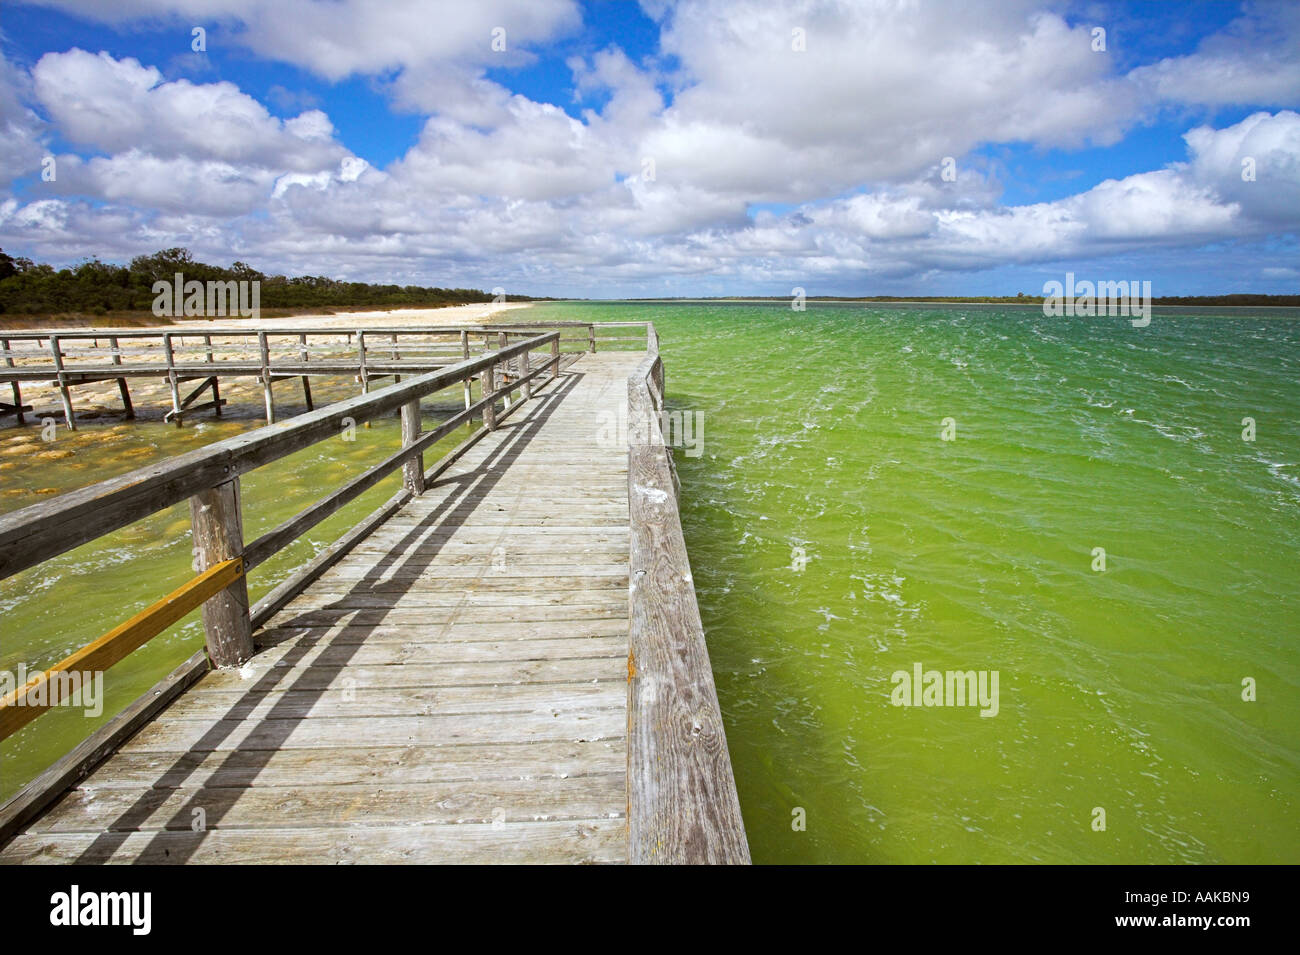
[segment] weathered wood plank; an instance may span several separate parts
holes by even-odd
[[[485,662],[501,662],[539,660],[568,660],[586,658],[616,659],[625,653],[626,636],[584,637],[574,639],[518,640],[490,642],[423,640],[419,641],[350,643],[319,636],[320,631],[291,631],[290,639],[305,647],[329,647],[335,649],[337,659],[346,656],[347,665],[360,666]],[[276,640],[277,631],[270,631],[267,645],[282,646],[284,639]],[[329,657],[316,660],[317,665],[328,665]]]
[[[332,827],[366,827],[403,824],[416,826],[586,819],[604,814],[617,819],[608,808],[623,798],[624,781],[621,773],[570,778],[553,777],[544,781],[515,779],[401,784],[302,785],[290,787],[150,789],[138,794],[132,791],[79,789],[68,794],[57,807],[29,829],[30,833],[117,832],[160,830],[191,831],[195,810],[201,810],[207,831],[226,829],[296,829]]]
[[[263,630],[257,636],[262,647],[276,646],[287,640],[307,636],[333,644],[356,643],[378,644],[396,642],[474,642],[536,640],[540,639],[627,636],[626,618],[612,617],[586,620],[532,621],[497,620],[482,622],[455,621],[432,626],[427,623],[383,624],[368,626],[354,626],[346,621],[328,627],[297,627],[287,623]]]
[[[622,738],[578,742],[570,740],[397,747],[354,746],[329,750],[119,752],[87,780],[84,787],[96,790],[174,788],[184,785],[209,787],[293,786],[310,779],[318,784],[384,783],[394,785],[448,781],[567,777],[625,772],[627,752]],[[617,681],[617,689],[622,693],[623,681]]]
[[[319,690],[342,687],[344,680],[353,680],[357,686],[380,685],[398,688],[406,686],[427,687],[452,687],[523,684],[542,684],[626,680],[626,657],[552,660],[490,661],[470,663],[325,666],[316,666],[312,654],[303,654],[303,661],[287,661],[281,666],[254,668],[258,658],[244,668],[250,675],[242,678],[235,670],[228,679],[222,679],[227,671],[210,674],[213,686],[239,686],[247,680],[257,680],[253,685],[269,687],[280,686],[306,690]],[[283,648],[274,647],[266,652],[272,653]]]
[[[629,499],[631,534],[630,571],[631,575],[628,674],[628,779],[629,861],[644,864],[748,863],[750,858],[722,720],[677,507],[671,472],[647,381],[655,375],[656,355],[629,380]]]
[[[466,863],[616,863],[626,859],[626,827],[621,817],[557,822],[527,822],[495,824],[374,827],[339,830],[335,828],[286,830],[218,830],[203,832],[133,833],[111,838],[91,833],[23,835],[0,853],[0,863],[35,863],[232,864],[355,863],[368,864],[431,864],[453,859]]]
[[[472,713],[556,713],[595,708],[615,710],[624,706],[625,687],[615,680],[602,683],[582,683],[508,686],[379,688],[375,687],[349,687],[320,691],[272,689],[262,693],[231,689],[187,693],[168,709],[167,719],[217,719],[227,716],[264,719],[273,709],[279,718],[299,719],[329,717],[351,718]]]
[[[504,721],[499,714],[464,714],[409,717],[370,717],[362,719],[269,719],[253,723],[240,720],[154,722],[141,729],[127,747],[132,751],[171,751],[179,748],[198,751],[309,749],[331,749],[360,743],[397,746],[554,740],[579,741],[622,737],[626,730],[626,712],[621,708],[554,715],[523,713]]]

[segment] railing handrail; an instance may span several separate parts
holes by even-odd
[[[630,538],[629,573],[628,754],[627,770],[629,863],[639,864],[750,863],[750,857],[711,665],[679,516],[671,454],[662,431],[663,369],[657,333],[651,323],[647,328],[647,356],[628,380],[628,482]]]
[[[52,337],[63,339],[83,339],[187,337],[220,336],[239,337],[316,335],[351,336],[362,330],[369,335],[419,335],[438,334],[457,335],[462,332],[507,332],[533,328],[559,328],[582,327],[600,323],[572,322],[540,322],[535,323],[446,326],[363,326],[268,328],[231,328],[199,326],[168,326],[153,328],[126,328],[108,327],[97,329],[0,330],[0,339],[19,340],[42,340]]]
[[[425,482],[497,426],[496,400],[505,397],[503,417],[521,405],[509,399],[517,389],[525,402],[533,393],[532,381],[545,371],[558,378],[560,333],[552,330],[508,347],[501,332],[498,350],[284,422],[265,427],[0,517],[0,579],[188,498],[198,576],[0,699],[0,739],[6,738],[56,704],[69,689],[61,679],[78,666],[107,669],[201,605],[208,660],[218,666],[242,665],[254,652],[252,633],[257,621],[274,612],[346,550],[342,542],[359,540],[364,528],[376,526],[374,513],[270,594],[255,610],[249,607],[246,578],[249,567],[275,553],[401,466],[404,486],[377,514],[424,491]],[[238,476],[336,434],[344,421],[366,420],[400,407],[403,448],[248,545],[244,545]],[[461,381],[467,384],[465,408],[428,433],[421,430],[420,398]],[[467,438],[426,476],[422,452],[465,423],[480,410],[485,430]],[[549,359],[530,371],[529,352],[550,344]],[[468,381],[480,374],[482,398],[471,404]],[[497,387],[498,364],[502,365],[502,388]]]
[[[0,580],[189,498],[245,473],[338,433],[345,417],[359,423],[395,410],[430,393],[471,378],[488,367],[559,340],[558,331],[542,335],[411,378],[378,391],[350,398],[276,424],[268,425],[0,516]]]

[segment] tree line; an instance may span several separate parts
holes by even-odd
[[[72,314],[106,315],[110,313],[150,311],[156,297],[152,286],[159,280],[171,282],[177,272],[183,273],[186,281],[260,281],[261,308],[299,309],[356,306],[393,307],[434,307],[493,301],[491,293],[476,289],[431,287],[341,281],[322,276],[267,275],[238,260],[228,268],[197,262],[186,248],[172,248],[136,257],[127,266],[105,263],[95,257],[70,268],[57,269],[24,257],[12,257],[0,249],[0,313],[49,315]],[[508,295],[510,301],[535,300],[528,296]]]

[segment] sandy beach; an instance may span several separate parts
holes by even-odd
[[[284,331],[306,328],[338,328],[341,332],[370,327],[454,327],[478,325],[502,320],[504,313],[529,307],[529,302],[481,303],[438,308],[381,309],[330,314],[305,314],[274,318],[224,318],[217,320],[182,320],[159,328],[166,331],[204,333],[212,328]],[[71,393],[78,422],[125,420],[116,380],[110,380],[74,386]],[[129,386],[138,420],[160,419],[172,406],[167,380],[160,378],[132,378]],[[224,414],[240,417],[262,413],[262,386],[252,377],[221,379],[221,396],[229,402]],[[25,415],[28,426],[50,416],[62,423],[63,413],[57,389],[52,382],[29,382],[21,384],[23,401],[34,409]],[[0,431],[17,428],[16,417],[6,416],[0,420]],[[254,351],[235,353],[226,348],[222,357],[255,357]],[[285,390],[290,406],[298,403],[299,395]],[[60,334],[92,330],[87,328],[59,328]],[[318,406],[332,396],[325,388],[317,399]],[[93,329],[107,337],[112,331],[101,327]],[[4,400],[10,399],[9,386],[4,386]]]

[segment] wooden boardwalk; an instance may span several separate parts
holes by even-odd
[[[243,668],[211,671],[0,853],[0,862],[616,862],[626,860],[626,771],[629,543],[626,445],[596,439],[600,426],[626,402],[627,380],[643,356],[625,352],[586,356],[561,374],[553,387],[475,446],[421,496],[415,497],[256,633],[259,652]]]
[[[56,706],[75,703],[77,681],[102,673],[194,610],[201,607],[206,645],[0,806],[0,863],[542,862],[747,863],[749,853],[677,505],[677,475],[665,440],[664,369],[652,323],[604,324],[601,332],[641,329],[646,350],[596,353],[597,337],[588,324],[587,354],[562,354],[563,323],[492,332],[484,353],[95,483],[0,516],[0,579],[13,575],[175,505],[188,501],[196,576],[0,699],[0,741]],[[401,447],[255,540],[243,540],[241,476],[382,415],[401,415]],[[250,607],[246,577],[262,563],[397,470],[403,488]],[[426,430],[420,401],[446,391],[464,395],[465,407]],[[481,426],[425,469],[425,453],[479,419]]]

